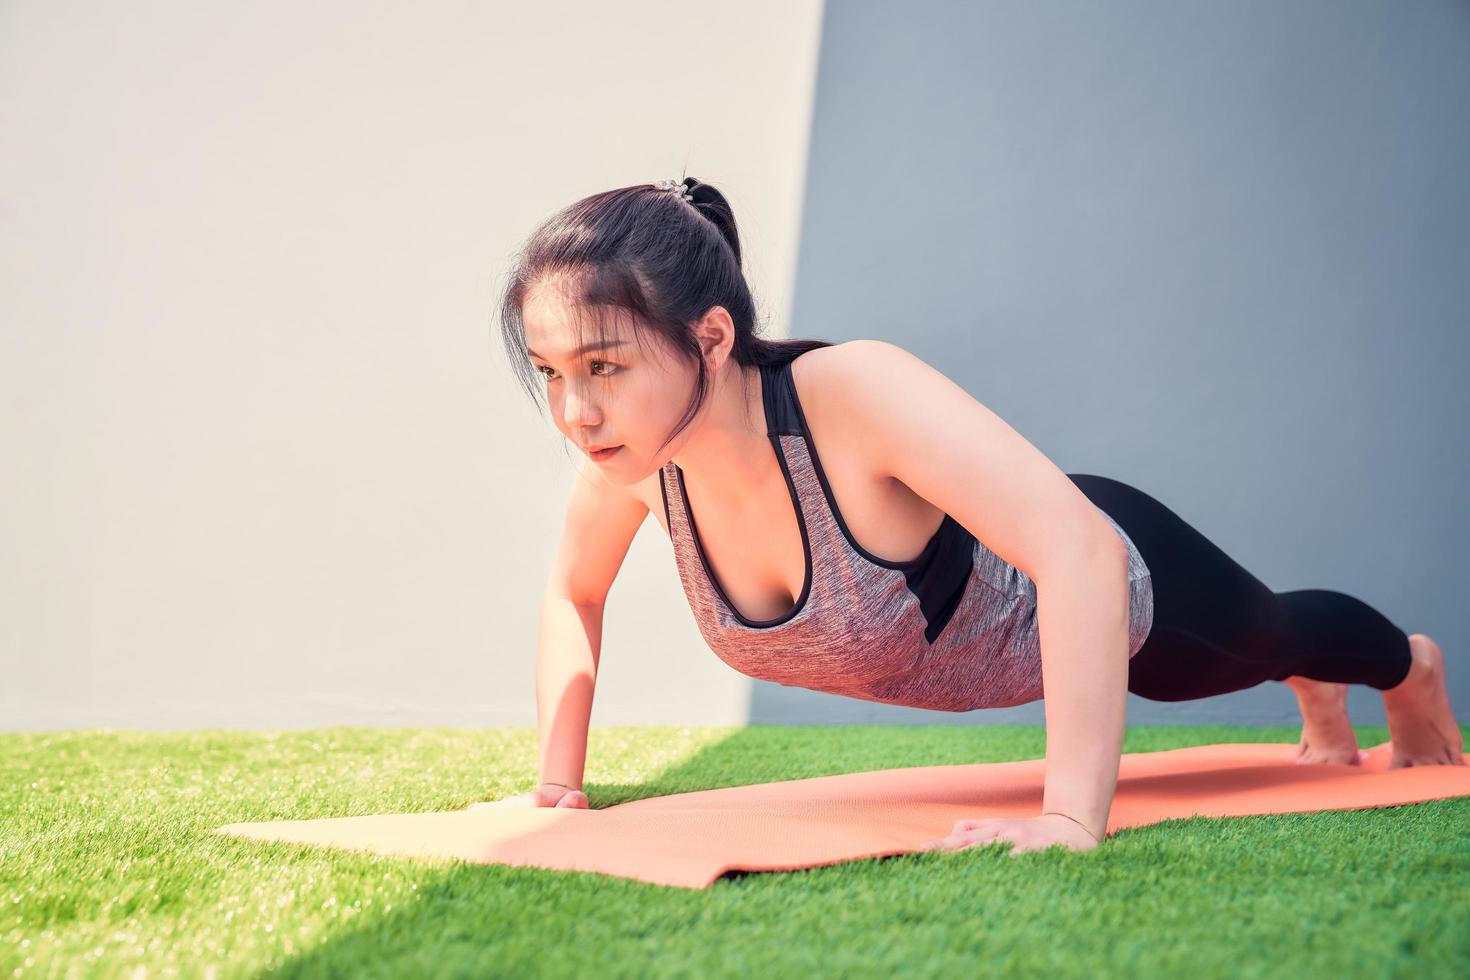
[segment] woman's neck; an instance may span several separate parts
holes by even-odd
[[[739,509],[767,489],[773,479],[785,480],[768,435],[764,406],[763,381],[759,367],[745,367],[730,360],[728,370],[721,373],[688,439],[673,457],[687,484],[698,487],[701,498],[716,501],[717,506]]]

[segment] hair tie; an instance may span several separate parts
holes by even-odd
[[[692,194],[682,181],[678,181],[670,179],[658,181],[655,186],[661,190],[674,192],[690,203],[693,203],[693,199]]]

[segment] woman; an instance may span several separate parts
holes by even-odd
[[[1358,764],[1361,758],[1344,704],[1349,683],[1372,685],[1384,694],[1395,767],[1464,763],[1438,646],[1425,634],[1407,635],[1379,612],[1349,595],[1319,589],[1274,593],[1154,497],[1106,476],[1062,473],[1026,440],[942,374],[891,343],[760,339],[731,208],[716,188],[688,178],[597,193],[557,213],[531,236],[519,258],[500,311],[508,354],[532,397],[546,396],[557,428],[589,456],[574,487],[542,614],[537,674],[542,784],[501,804],[587,807],[581,785],[605,598],[638,527],[652,510],[670,537],[680,578],[702,634],[719,657],[749,676],[876,701],[954,711],[1046,700],[1047,760],[1043,813],[1033,818],[959,821],[950,837],[930,844],[951,849],[1009,839],[1019,851],[1059,844],[1087,851],[1103,838],[1117,778],[1127,691],[1164,702],[1197,699],[1281,680],[1296,691],[1305,722],[1297,762]]]

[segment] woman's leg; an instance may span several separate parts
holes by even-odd
[[[1192,700],[1249,688],[1268,680],[1288,682],[1298,695],[1305,722],[1299,761],[1356,761],[1356,745],[1345,707],[1346,683],[1362,683],[1383,691],[1395,748],[1392,767],[1448,762],[1462,765],[1460,732],[1449,705],[1440,651],[1431,639],[1418,633],[1412,639],[1377,609],[1343,592],[1315,589],[1275,593],[1157,499],[1120,481],[1096,475],[1067,474],[1091,501],[1118,522],[1137,546],[1152,575],[1155,609],[1150,635],[1130,663],[1128,691],[1156,701]]]
[[[1154,700],[1182,701],[1222,694],[1297,675],[1324,682],[1366,684],[1382,690],[1397,686],[1412,666],[1408,636],[1376,609],[1349,595],[1324,589],[1274,592],[1166,506],[1144,492],[1112,478],[1082,474],[1068,475],[1092,502],[1115,519],[1135,543],[1151,572],[1155,601],[1154,621],[1149,637],[1131,662],[1129,691]]]

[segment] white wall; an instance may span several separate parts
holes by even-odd
[[[578,196],[686,173],[719,186],[733,202],[748,251],[748,271],[772,336],[787,336],[822,4],[761,1],[691,11],[689,4],[91,3],[12,1],[0,7],[0,659],[0,728],[302,726],[329,724],[534,724],[533,663],[537,608],[577,459],[511,380],[491,316],[510,253],[540,219]],[[743,722],[750,685],[703,646],[678,583],[668,541],[649,519],[610,598],[594,724]]]

